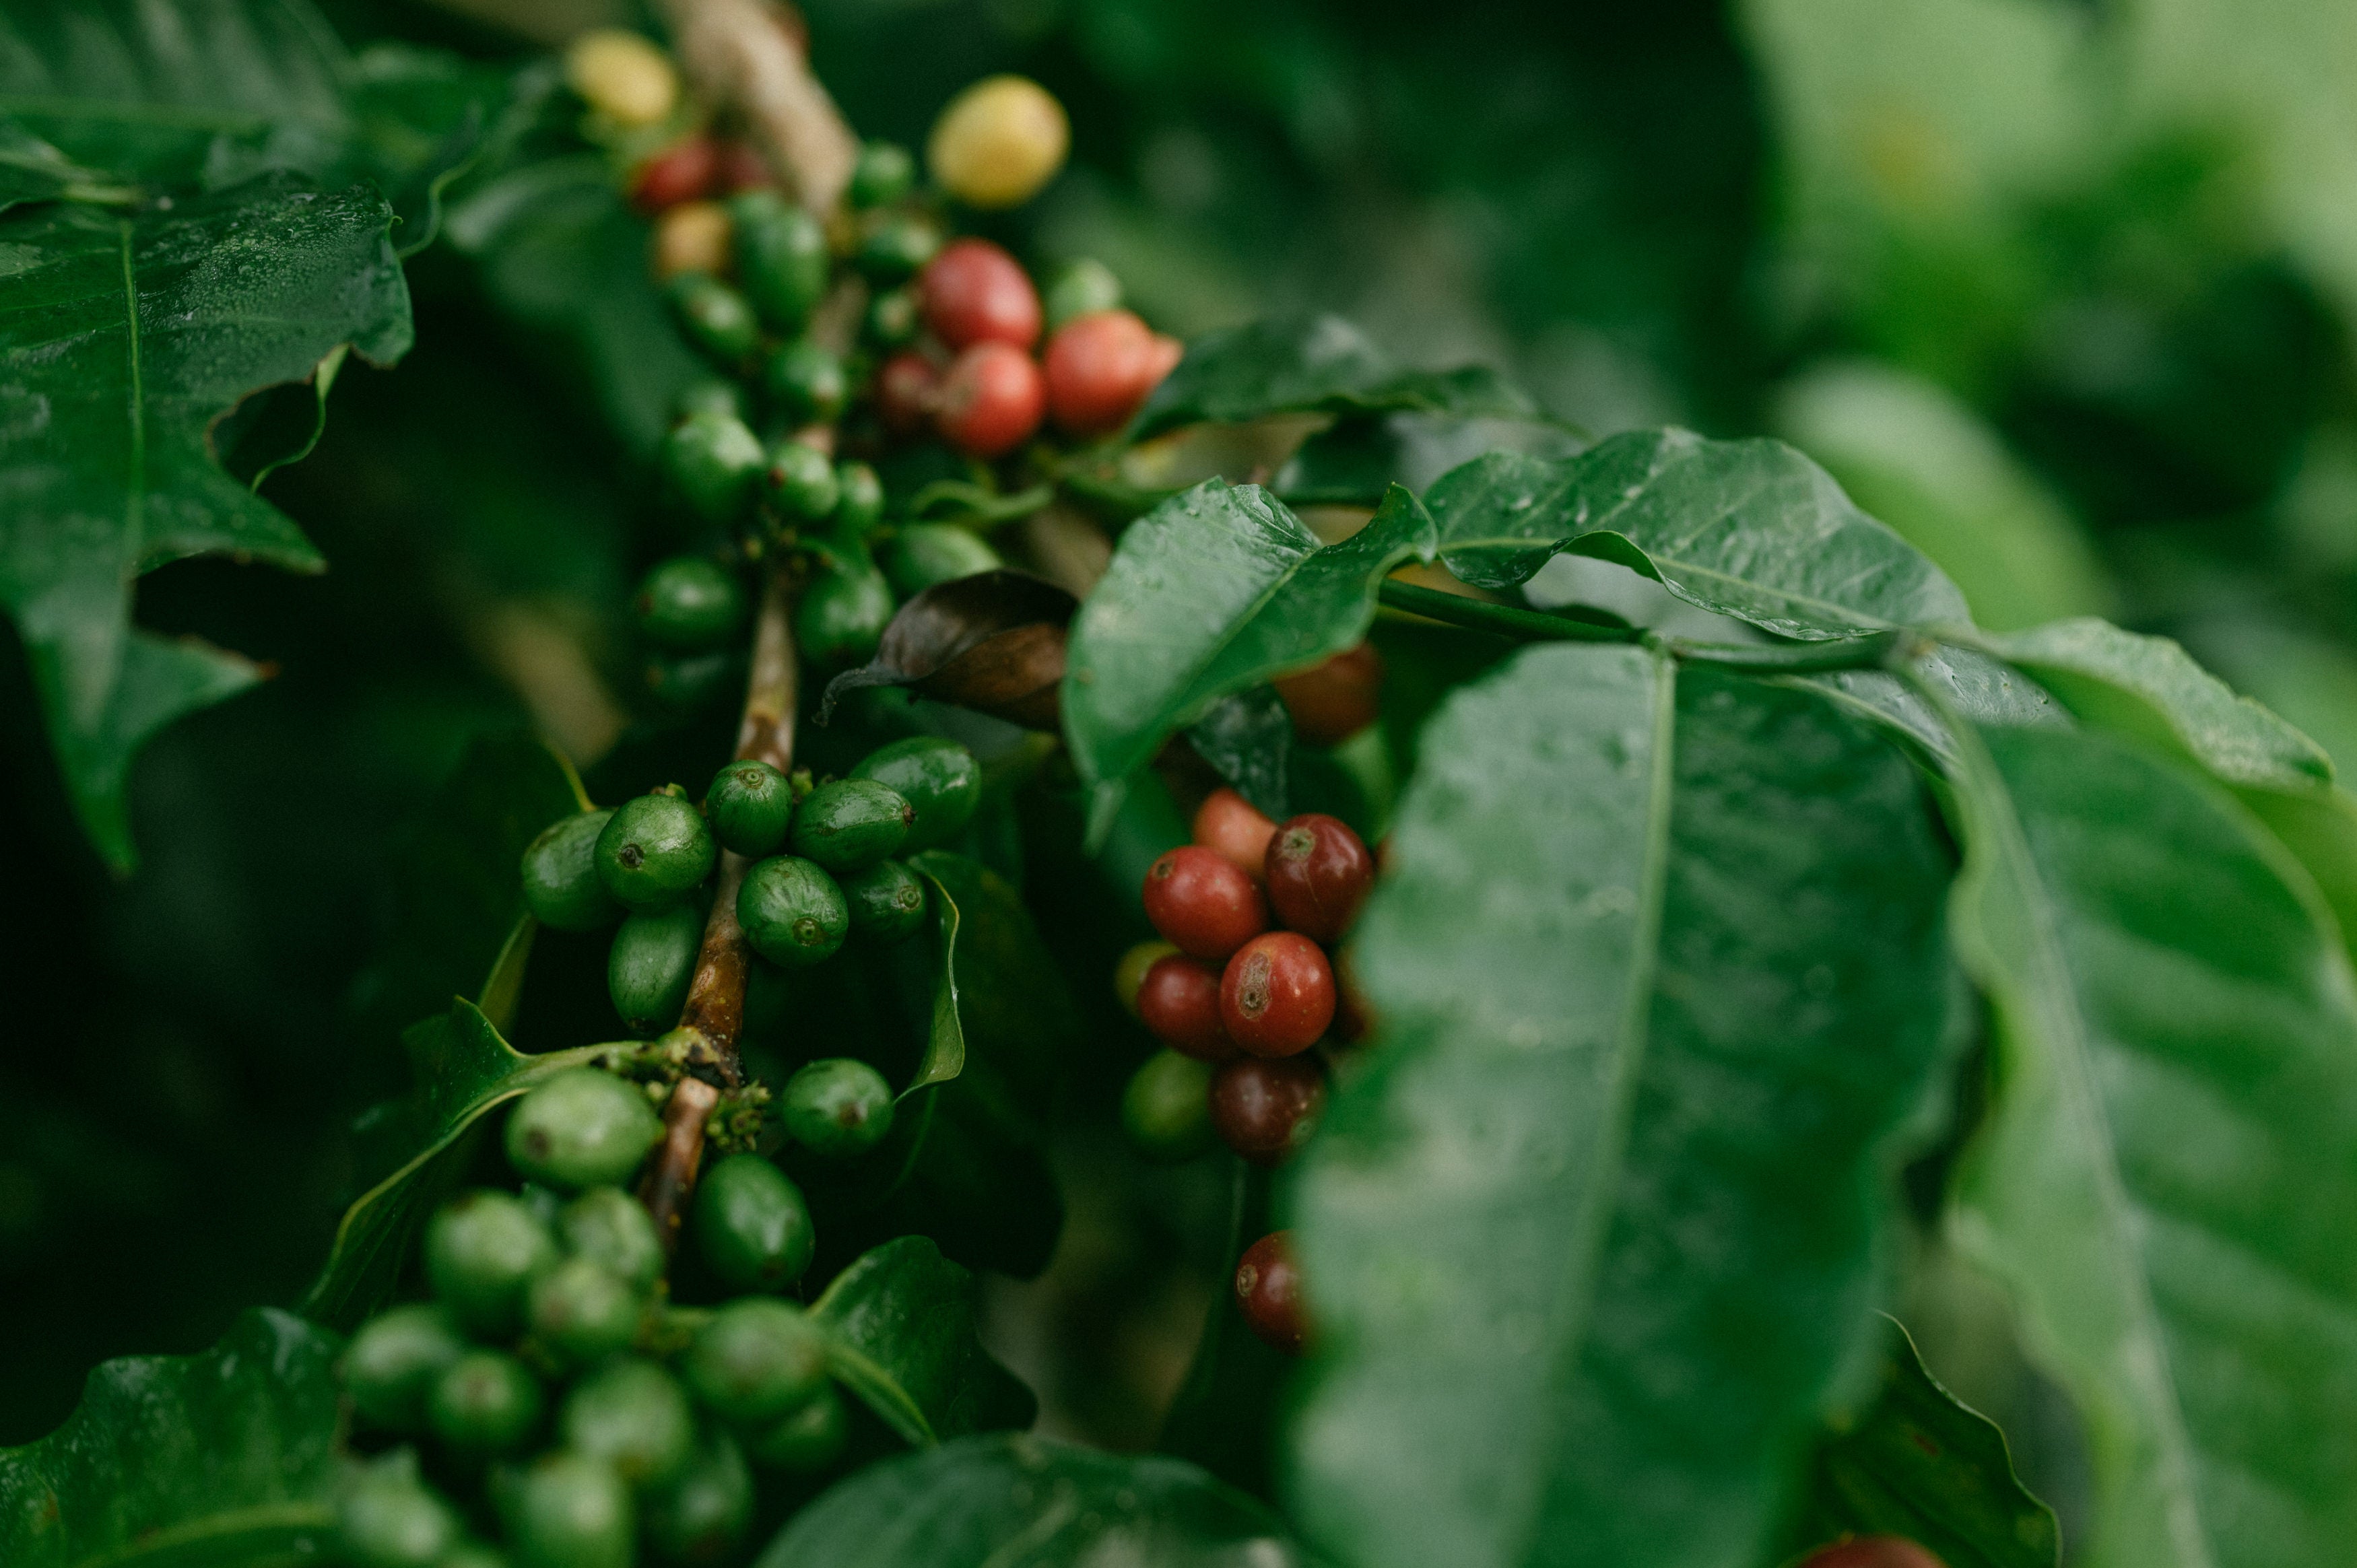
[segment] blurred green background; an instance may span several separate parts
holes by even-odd
[[[1088,253],[1110,263],[1156,324],[1182,335],[1284,309],[1338,310],[1409,361],[1495,363],[1594,433],[1662,422],[1795,441],[1952,573],[1992,628],[2091,613],[2167,634],[2357,764],[2357,424],[2343,324],[2357,301],[2357,7],[2337,0],[1762,0],[1735,5],[1411,5],[1261,0],[811,0],[815,63],[861,131],[914,143],[954,89],[998,69],[1036,75],[1072,111],[1073,166],[1004,233],[1039,263]],[[622,588],[660,544],[638,528],[652,361],[628,337],[639,233],[599,214],[521,234],[477,225],[413,262],[419,346],[395,371],[346,370],[318,451],[265,484],[332,564],[320,578],[189,562],[142,580],[137,618],[274,661],[274,681],[168,730],[137,764],[132,800],[143,868],[115,881],[84,845],[54,779],[16,644],[0,652],[0,810],[26,874],[3,961],[16,1018],[0,1071],[0,1444],[46,1431],[103,1356],[205,1345],[251,1299],[292,1300],[317,1262],[350,1170],[343,1127],[402,1078],[389,1021],[369,1006],[364,970],[395,905],[409,828],[475,734],[527,722],[592,751],[615,734]],[[508,64],[630,6],[590,0],[340,0],[325,7],[350,42],[403,38]],[[1115,1282],[1154,1244],[1116,1195],[1077,1201],[1069,1245]],[[1140,1275],[1128,1295],[1178,1344],[1206,1303]],[[1108,1440],[1136,1442],[1134,1401],[1071,1417]],[[1101,1344],[1080,1351],[1082,1372],[1122,1359]]]

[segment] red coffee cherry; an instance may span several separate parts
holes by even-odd
[[[1263,934],[1247,943],[1229,960],[1221,981],[1220,1017],[1230,1037],[1249,1053],[1268,1058],[1288,1057],[1306,1049],[1322,1037],[1335,1012],[1336,992],[1331,968],[1322,950],[1307,937],[1287,930]]]
[[[702,198],[711,193],[722,169],[722,152],[710,137],[695,134],[649,157],[632,173],[630,199],[642,213],[654,214],[683,202]]]
[[[952,446],[972,456],[995,459],[1019,446],[1037,430],[1044,410],[1044,385],[1038,366],[1019,349],[1005,342],[985,341],[964,349],[950,366],[942,381],[935,425]]]
[[[887,360],[877,373],[876,396],[879,416],[888,430],[900,435],[911,434],[931,421],[940,401],[940,374],[932,363],[921,354],[911,351],[899,354]]]
[[[1945,1568],[1943,1561],[1920,1544],[1902,1537],[1878,1536],[1852,1539],[1821,1548],[1803,1560],[1801,1568]]]
[[[1263,1166],[1276,1166],[1312,1133],[1325,1098],[1323,1069],[1313,1057],[1296,1057],[1275,1060],[1245,1056],[1221,1065],[1213,1073],[1208,1097],[1211,1125],[1223,1143],[1246,1160]]]
[[[1329,815],[1309,813],[1294,817],[1277,828],[1269,842],[1263,871],[1268,896],[1282,926],[1330,945],[1347,929],[1372,886],[1376,865],[1362,841],[1348,825]]]
[[[1224,1061],[1238,1055],[1236,1045],[1227,1037],[1221,1017],[1219,973],[1201,961],[1175,954],[1157,960],[1141,980],[1135,1000],[1136,1015],[1158,1040],[1182,1054],[1208,1062]]]
[[[742,141],[731,140],[721,145],[719,162],[718,181],[720,188],[728,194],[771,187],[777,183],[775,176],[762,156],[750,145]]]
[[[1141,893],[1146,913],[1159,933],[1191,956],[1218,963],[1268,928],[1267,906],[1254,879],[1213,850],[1191,843],[1165,853],[1148,869]]]
[[[1256,879],[1264,870],[1269,840],[1276,830],[1275,823],[1232,789],[1221,788],[1208,796],[1194,816],[1192,826],[1193,843],[1213,850]]]
[[[1332,745],[1358,733],[1377,719],[1383,671],[1380,653],[1370,644],[1364,642],[1310,669],[1272,682],[1292,716],[1297,736],[1311,745]]]
[[[1126,423],[1176,362],[1176,340],[1157,338],[1135,313],[1115,309],[1084,313],[1062,326],[1050,339],[1043,358],[1049,410],[1058,424],[1073,435],[1086,436],[1110,432]]]
[[[1273,1348],[1289,1356],[1302,1353],[1306,1330],[1301,1299],[1299,1272],[1292,1251],[1289,1231],[1278,1231],[1261,1238],[1243,1252],[1232,1280],[1242,1315],[1255,1336]]]
[[[917,284],[926,327],[948,348],[960,350],[983,342],[1003,342],[1027,353],[1040,338],[1042,307],[1033,284],[1015,259],[1000,247],[982,239],[962,238],[944,245],[923,268]]]

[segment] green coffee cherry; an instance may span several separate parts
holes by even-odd
[[[597,1262],[634,1290],[642,1293],[651,1289],[663,1274],[663,1251],[654,1223],[643,1207],[618,1187],[597,1187],[582,1193],[561,1210],[555,1226],[564,1245],[577,1256]]]
[[[840,949],[848,932],[848,911],[841,888],[823,868],[806,859],[782,854],[762,860],[750,868],[739,890],[737,908],[739,923],[754,950],[775,964],[794,967],[823,961]]]
[[[705,1174],[694,1196],[690,1225],[698,1251],[716,1275],[734,1290],[780,1293],[789,1288],[809,1266],[814,1249],[814,1231],[806,1203],[799,1188],[767,1159],[756,1154],[737,1154],[716,1161]]]
[[[747,294],[762,317],[783,330],[799,330],[825,291],[831,263],[824,229],[814,216],[770,189],[743,192],[730,201],[734,256]]]
[[[852,462],[840,465],[837,470],[838,498],[834,521],[837,534],[855,539],[872,532],[881,519],[885,504],[885,491],[876,470],[866,463]]]
[[[733,762],[719,769],[707,791],[705,805],[714,833],[724,848],[751,859],[773,854],[784,846],[793,809],[791,788],[785,775],[766,762],[748,759]]]
[[[902,845],[903,854],[940,846],[956,838],[972,820],[982,798],[982,771],[972,753],[961,744],[940,736],[913,736],[878,747],[852,768],[850,777],[879,782],[902,797],[915,811]]]
[[[875,779],[854,778],[819,785],[798,807],[788,840],[792,853],[837,874],[863,868],[899,850],[915,818],[911,805],[888,786]]]
[[[467,1351],[468,1345],[453,1317],[440,1306],[419,1304],[393,1307],[365,1323],[354,1335],[339,1366],[343,1385],[361,1418],[380,1429],[409,1434],[424,1429],[427,1396],[434,1379]]]
[[[666,792],[636,797],[619,807],[599,835],[595,857],[601,881],[624,908],[636,912],[661,908],[676,902],[703,883],[712,871],[718,853],[701,813],[686,800]]]
[[[507,1500],[508,1537],[518,1568],[633,1568],[636,1518],[630,1491],[610,1464],[586,1455],[559,1450],[543,1456],[517,1479]]]
[[[1148,1059],[1131,1078],[1122,1100],[1122,1122],[1125,1133],[1141,1153],[1155,1160],[1179,1162],[1208,1151],[1217,1140],[1208,1112],[1211,1065],[1165,1048]]]
[[[594,857],[597,838],[613,811],[607,810],[584,812],[554,823],[536,837],[522,856],[521,870],[526,908],[544,926],[559,931],[585,932],[606,928],[620,916],[620,908],[597,876]]]
[[[899,861],[886,860],[861,870],[846,874],[838,880],[848,908],[851,932],[855,937],[878,943],[892,943],[907,939],[923,926],[928,901],[927,889],[922,879]]]
[[[435,1380],[428,1400],[428,1422],[435,1434],[456,1450],[478,1456],[509,1453],[526,1442],[539,1423],[544,1398],[537,1378],[515,1357],[490,1349],[476,1349],[458,1359]]]
[[[802,338],[785,344],[769,360],[764,372],[764,387],[773,411],[795,426],[834,420],[841,412],[848,396],[848,381],[841,359],[817,344]]]
[[[913,290],[904,287],[878,292],[869,303],[863,324],[866,335],[874,343],[886,348],[899,348],[914,340],[921,325],[920,307]]]
[[[889,1132],[893,1119],[893,1101],[888,1085],[874,1068],[855,1058],[838,1058],[812,1061],[795,1072],[779,1098],[784,1127],[794,1139],[824,1157],[849,1157],[876,1146]]]
[[[657,564],[641,580],[632,600],[633,612],[641,633],[658,647],[679,652],[695,652],[726,646],[737,637],[746,618],[746,599],[737,577],[708,558],[680,555]]]
[[[533,1281],[528,1294],[528,1323],[533,1337],[561,1360],[578,1366],[591,1365],[628,1348],[636,1338],[645,1305],[640,1292],[596,1258],[576,1255]]]
[[[880,211],[869,214],[863,223],[856,263],[862,274],[881,284],[898,284],[917,273],[941,247],[941,234],[930,220],[919,214],[906,211]]]
[[[526,1288],[533,1279],[556,1262],[556,1247],[545,1229],[520,1199],[502,1192],[476,1189],[444,1205],[428,1224],[424,1245],[424,1264],[429,1285],[462,1327],[474,1336],[498,1339],[511,1337],[521,1325]]]
[[[791,520],[807,522],[824,519],[834,510],[838,499],[838,482],[834,466],[821,452],[801,442],[787,438],[772,447],[770,463],[763,472],[763,492],[776,508]]]
[[[624,1079],[598,1069],[583,1067],[555,1072],[525,1094],[508,1121],[503,1144],[511,1163],[524,1176],[561,1191],[621,1184],[632,1175],[662,1133],[662,1123],[642,1092]]]
[[[673,428],[663,440],[661,463],[668,484],[695,515],[709,525],[726,526],[741,516],[749,505],[766,455],[757,435],[739,419],[709,413],[692,415]]]
[[[736,382],[719,377],[705,377],[690,383],[674,397],[673,411],[674,423],[700,414],[714,414],[741,421],[745,415],[743,394]]]
[[[752,1478],[742,1450],[732,1436],[716,1429],[706,1429],[687,1465],[675,1477],[643,1498],[640,1509],[641,1533],[660,1561],[683,1568],[711,1568],[733,1561],[751,1525],[755,1498]]]
[[[657,657],[649,661],[644,677],[649,694],[661,707],[674,713],[692,713],[742,693],[745,660],[735,651],[716,651],[709,653],[673,657]]]
[[[823,1336],[796,1306],[765,1297],[747,1297],[723,1305],[693,1339],[682,1360],[683,1374],[698,1401],[722,1419],[746,1427],[775,1423],[827,1387],[826,1351]]]
[[[1000,568],[1005,563],[989,544],[969,530],[952,525],[919,523],[902,526],[879,553],[880,564],[896,593],[905,599],[935,585]]]
[[[697,962],[705,922],[704,912],[692,901],[630,916],[619,927],[609,951],[608,972],[610,997],[616,1011],[632,1034],[648,1038],[674,1024],[685,1002]]]
[[[795,626],[798,643],[805,656],[823,667],[838,668],[861,664],[873,657],[897,607],[887,582],[876,570],[821,570],[811,581],[797,609]]]
[[[1105,264],[1090,257],[1073,261],[1060,270],[1049,284],[1043,297],[1047,330],[1050,334],[1075,317],[1120,307],[1124,294],[1118,278]]]
[[[753,309],[740,292],[708,274],[689,272],[673,279],[668,291],[673,310],[685,336],[705,356],[724,367],[738,366],[752,350],[759,331]]]
[[[756,1463],[793,1473],[813,1474],[827,1468],[841,1455],[847,1443],[848,1424],[843,1402],[831,1385],[802,1407],[763,1429],[749,1443],[749,1454]]]
[[[899,199],[912,188],[916,175],[915,160],[907,149],[896,144],[870,140],[860,148],[846,193],[851,205],[857,209],[876,208]]]
[[[608,1462],[627,1483],[640,1487],[669,1479],[688,1461],[694,1447],[694,1422],[686,1395],[673,1375],[652,1360],[628,1358],[605,1366],[581,1380],[565,1398],[559,1418],[559,1433],[567,1448]]]
[[[460,1537],[460,1523],[455,1512],[417,1474],[414,1454],[405,1448],[383,1460],[368,1466],[348,1482],[338,1500],[338,1528],[340,1559],[357,1568],[436,1568]]]

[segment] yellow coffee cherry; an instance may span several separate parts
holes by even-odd
[[[635,128],[659,124],[670,117],[678,102],[680,88],[677,74],[665,52],[637,33],[613,28],[599,28],[581,35],[567,48],[565,59],[566,82],[595,110],[620,126]]]
[[[722,202],[693,199],[667,208],[656,220],[651,249],[652,269],[659,281],[691,272],[723,276],[730,267],[732,228],[730,215]]]
[[[950,101],[934,124],[927,145],[927,160],[934,181],[951,196],[974,208],[1001,209],[1020,205],[1038,192],[1060,168],[1068,151],[1070,135],[1067,117],[1060,102],[1038,83],[1019,76],[1001,75],[976,81]]]

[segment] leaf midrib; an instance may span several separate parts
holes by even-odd
[[[1488,550],[1499,552],[1543,550],[1552,557],[1586,540],[1603,533],[1620,537],[1655,564],[1688,575],[1745,588],[1754,593],[1773,596],[1786,603],[1839,616],[1879,630],[1900,629],[1900,623],[1868,614],[1855,607],[1801,592],[1770,585],[1702,564],[1641,543],[1622,530],[1598,527],[1548,540],[1525,537],[1484,537],[1443,542],[1443,553]]]
[[[76,1561],[70,1568],[113,1568],[172,1553],[191,1545],[247,1533],[286,1533],[299,1530],[332,1529],[337,1519],[333,1508],[323,1501],[277,1503],[226,1512],[156,1532],[129,1545]]]

